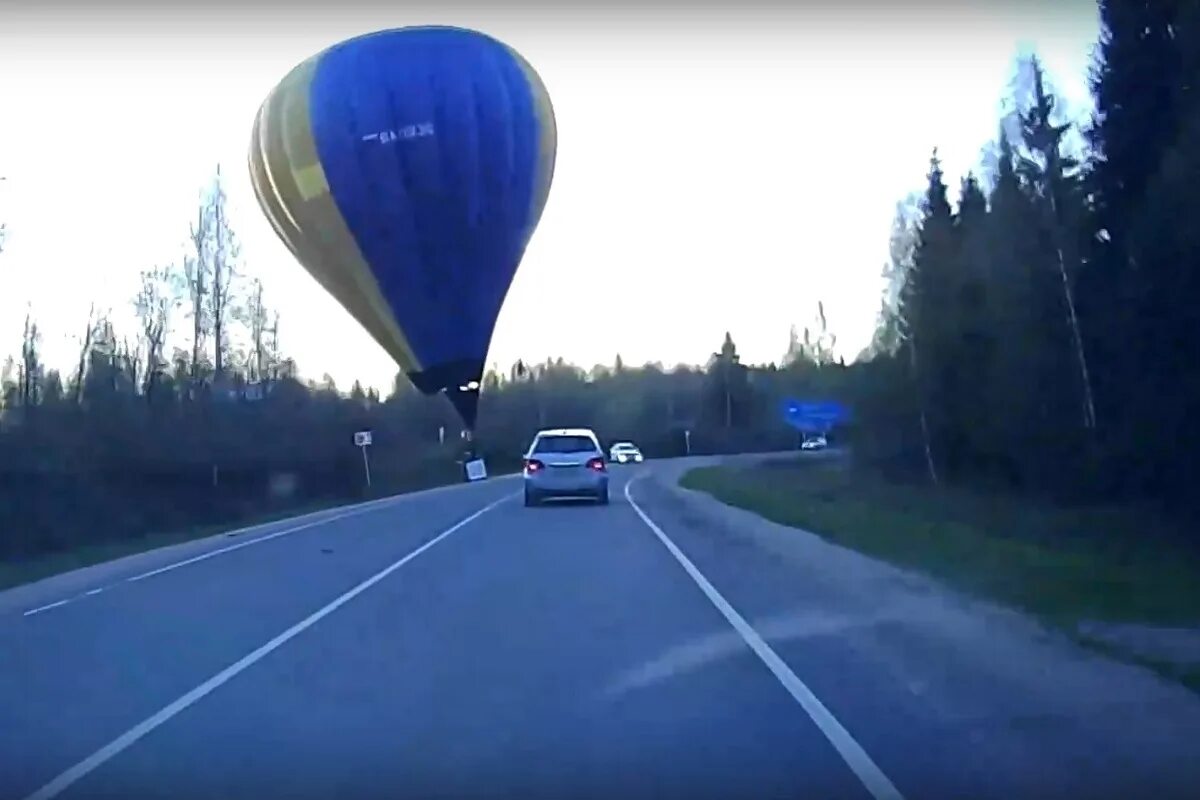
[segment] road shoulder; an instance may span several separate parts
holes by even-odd
[[[695,541],[718,541],[727,553],[746,547],[785,567],[797,598],[819,598],[819,614],[832,623],[828,634],[852,641],[858,657],[870,659],[868,671],[885,676],[891,686],[907,686],[923,707],[916,713],[948,719],[969,707],[977,718],[1021,736],[1008,736],[1026,749],[1043,740],[1048,754],[1058,745],[1049,733],[1089,740],[1095,748],[1112,750],[1114,763],[1138,764],[1138,774],[1165,775],[1164,793],[1200,782],[1200,768],[1194,762],[1194,745],[1184,731],[1200,730],[1200,697],[1140,666],[1122,663],[1082,647],[1070,637],[1021,612],[956,592],[929,578],[833,544],[812,533],[771,522],[750,511],[728,506],[704,493],[679,487],[679,478],[696,463],[665,464],[650,482],[678,511],[673,515],[694,531]],[[1032,726],[1046,729],[1037,735],[1023,729]]]
[[[477,484],[455,484],[393,495],[358,503],[337,505],[242,527],[233,527],[155,547],[153,538],[146,540],[148,548],[128,550],[122,555],[53,574],[31,581],[0,589],[0,615],[39,609],[139,575],[222,552],[286,537],[290,533],[356,515],[389,508],[399,503],[437,493],[458,491],[477,492],[477,487],[516,480],[514,475],[502,475]]]

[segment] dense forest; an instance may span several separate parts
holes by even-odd
[[[493,472],[515,467],[532,432],[541,425],[587,425],[609,442],[631,438],[654,456],[791,448],[798,440],[779,413],[784,397],[845,401],[854,411],[845,435],[859,464],[906,480],[973,485],[1070,501],[1098,496],[1157,503],[1186,515],[1194,508],[1192,453],[1200,446],[1200,363],[1200,235],[1189,214],[1200,206],[1200,103],[1200,4],[1102,1],[1103,28],[1092,79],[1096,114],[1079,127],[1064,115],[1036,58],[1021,61],[1013,101],[984,167],[948,188],[934,148],[924,190],[898,204],[875,340],[849,365],[837,357],[824,315],[784,340],[777,364],[742,364],[731,331],[706,363],[693,367],[613,363],[585,369],[562,360],[493,368],[484,379],[477,441]],[[17,558],[88,542],[251,517],[264,511],[358,498],[459,479],[462,447],[456,417],[444,398],[421,396],[399,375],[389,395],[300,379],[281,345],[281,323],[258,284],[243,277],[218,172],[191,226],[190,255],[182,264],[145,271],[136,298],[137,328],[120,331],[103,313],[81,322],[79,359],[68,371],[41,363],[42,332],[30,314],[19,350],[0,374],[0,558]],[[374,432],[369,490],[351,434],[366,427]]]
[[[897,223],[893,264],[898,302],[884,311],[878,342],[876,401],[906,432],[903,451],[911,466],[918,451],[931,481],[988,481],[1021,491],[1157,501],[1185,514],[1194,504],[1195,451],[1200,443],[1200,361],[1200,243],[1193,220],[1200,149],[1200,3],[1102,0],[1102,33],[1091,78],[1096,111],[1079,132],[1063,118],[1036,59],[1023,63],[1013,115],[999,134],[993,171],[964,179],[952,205],[935,153],[917,213]]]

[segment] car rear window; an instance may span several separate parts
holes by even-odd
[[[556,435],[554,436],[542,436],[537,439],[534,448],[535,453],[566,453],[593,452],[597,449],[595,444],[588,436]]]

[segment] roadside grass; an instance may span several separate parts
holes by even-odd
[[[39,555],[20,560],[0,561],[0,590],[10,588],[81,568],[91,566],[131,555],[243,528],[259,525],[344,505],[352,501],[340,500],[328,500],[229,520],[225,522],[186,528],[143,536],[87,544],[67,550]]]
[[[376,490],[355,498],[329,498],[277,508],[267,512],[240,515],[215,523],[181,527],[177,529],[145,535],[84,544],[65,550],[0,562],[0,590],[6,589],[77,569],[172,545],[334,508],[453,484],[461,480],[453,461],[439,460],[423,471],[380,481]],[[510,461],[496,457],[494,467],[489,470],[490,478],[500,478],[515,472]]]
[[[794,461],[742,468],[727,466],[697,468],[684,475],[681,485],[708,493],[727,504],[750,510],[779,523],[808,530],[828,540],[878,558],[928,574],[957,589],[1026,610],[1077,635],[1074,626],[1083,620],[1194,627],[1200,619],[1200,554],[1186,547],[1170,525],[1144,509],[1109,506],[1066,507],[1041,504],[1010,496],[891,483],[878,477],[818,463],[803,464]],[[1200,669],[1176,677],[1194,686],[1200,685]]]
[[[185,520],[163,526],[166,530],[75,544],[68,548],[0,561],[0,591],[77,569],[176,544],[334,508],[456,484],[462,480],[461,467],[450,447],[443,453],[399,465],[385,463],[372,466],[374,489],[365,489],[357,496],[334,496],[294,503],[274,501],[268,511],[242,506],[242,513],[230,512],[221,520],[190,524]],[[519,471],[520,463],[509,456],[485,453],[490,479],[501,478]]]
[[[1137,653],[1100,639],[1080,635],[1075,638],[1081,645],[1109,657],[1146,667],[1168,678],[1173,679],[1200,695],[1200,664],[1180,664],[1167,659],[1152,657]]]

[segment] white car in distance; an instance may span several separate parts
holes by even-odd
[[[620,442],[613,445],[610,449],[610,461],[614,463],[640,463],[644,461],[644,457],[639,448],[631,442]]]
[[[801,449],[804,451],[808,451],[821,450],[827,448],[827,441],[825,435],[819,435],[807,438],[802,442]]]

